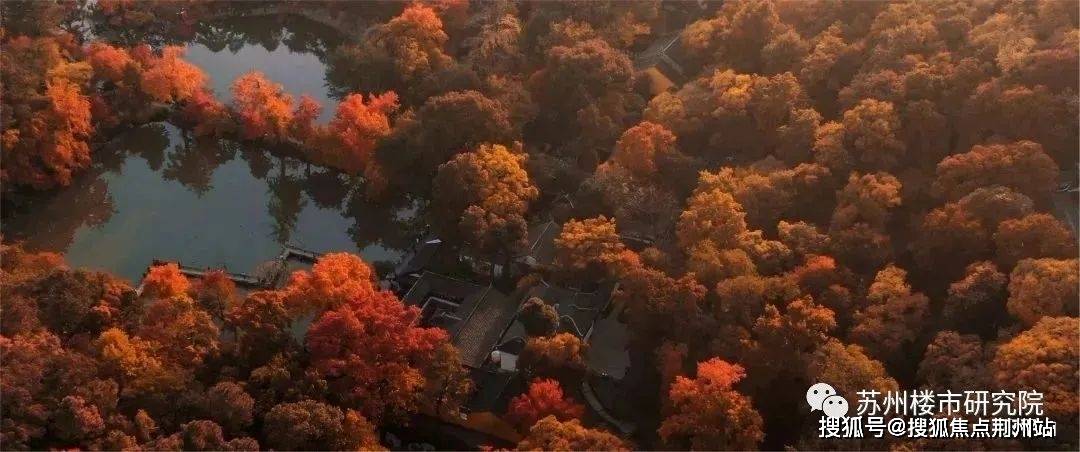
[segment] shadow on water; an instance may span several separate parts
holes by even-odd
[[[106,147],[101,164],[79,177],[70,188],[36,196],[3,222],[6,239],[23,240],[29,248],[64,252],[73,266],[107,269],[134,281],[154,258],[175,259],[192,266],[224,266],[237,271],[248,271],[279,253],[283,244],[292,243],[311,250],[358,252],[371,262],[395,261],[410,244],[416,207],[406,198],[377,205],[365,201],[359,181],[347,176],[235,142],[194,140],[188,133],[168,123],[152,123],[121,134]]]
[[[244,1],[207,1],[198,4],[161,1],[139,5],[135,14],[108,17],[96,11],[85,18],[84,33],[86,37],[126,46],[145,44],[153,46],[200,44],[215,52],[226,50],[238,51],[247,46],[260,46],[271,52],[282,46],[295,53],[311,53],[322,59],[328,50],[341,43],[343,38],[335,31],[296,14],[288,14],[288,8],[281,9],[282,4],[270,5],[270,15],[264,12],[268,3]]]
[[[152,123],[120,133],[94,154],[95,165],[81,175],[68,188],[32,195],[4,213],[3,230],[5,240],[22,240],[31,249],[63,252],[72,266],[104,269],[135,281],[154,258],[175,260],[194,266],[223,266],[239,272],[249,271],[278,254],[286,242],[317,251],[344,251],[360,253],[367,261],[384,265],[400,258],[416,233],[416,202],[401,197],[376,204],[366,201],[356,178],[274,154],[257,146],[225,140],[200,140],[170,123]],[[325,54],[337,42],[317,25],[289,15],[221,20],[199,25],[187,38],[188,59],[206,71],[217,94],[228,102],[228,87],[237,76],[251,70],[261,70],[295,96],[307,93],[325,105],[322,121],[327,121],[335,105],[325,84]],[[159,36],[159,42],[175,43],[180,40]]]

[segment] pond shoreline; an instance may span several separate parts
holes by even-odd
[[[177,106],[163,103],[156,103],[139,115],[143,118],[126,121],[120,124],[97,131],[92,135],[88,143],[90,148],[92,161],[91,165],[75,173],[72,178],[79,178],[92,171],[99,164],[93,157],[123,134],[155,122],[168,122],[178,127],[190,129],[190,125],[177,117],[179,110]],[[247,7],[238,9],[229,8],[224,13],[204,18],[209,22],[219,22],[236,19],[250,19],[264,17],[284,17],[297,18],[315,25],[326,27],[344,39],[358,39],[363,33],[346,32],[346,28],[328,25],[334,20],[327,14],[320,15],[308,9],[296,9],[284,4],[275,4],[270,6],[262,6],[253,12]],[[43,190],[22,186],[0,188],[0,219],[8,220],[25,212],[39,198],[54,196],[70,186],[59,186]],[[229,139],[244,144],[253,144],[266,148],[276,156],[295,158],[322,169],[330,170],[345,174],[339,169],[323,165],[310,160],[299,143],[273,143],[263,140],[245,140],[234,134],[220,139]],[[366,26],[357,29],[367,30]],[[194,44],[190,40],[187,45]],[[220,95],[225,93],[214,93]]]
[[[196,140],[227,140],[248,146],[258,146],[275,157],[283,157],[295,159],[320,170],[328,171],[351,178],[363,177],[350,174],[338,168],[321,164],[310,159],[300,143],[289,141],[274,142],[267,140],[245,140],[234,133],[229,136],[213,137],[197,137]],[[114,143],[125,134],[150,124],[161,123],[169,124],[181,129],[190,131],[191,127],[176,117],[176,107],[161,105],[147,120],[139,122],[129,122],[109,128],[104,134],[110,138],[89,142],[92,156]],[[2,191],[0,218],[9,219],[30,207],[35,199],[53,196],[59,192],[69,189],[70,186],[60,186],[45,190],[37,190],[27,187],[18,186],[9,191]],[[95,160],[90,166],[74,174],[73,178],[81,178],[95,169],[100,163]]]
[[[417,203],[407,196],[395,196],[376,203],[363,197],[363,179],[314,162],[298,143],[242,139],[237,132],[220,137],[195,138],[192,123],[182,118],[182,106],[160,104],[113,127],[99,129],[90,142],[93,164],[74,175],[69,186],[40,191],[13,188],[0,199],[4,239],[21,242],[30,250],[64,253],[72,267],[106,271],[134,281],[154,259],[178,260],[200,266],[251,269],[280,253],[282,245],[291,244],[320,252],[340,251],[358,254],[374,264],[390,268],[412,243],[412,233],[418,229]],[[322,49],[334,47],[317,26],[301,15],[286,13],[297,20],[266,17],[214,25],[207,33],[186,42],[187,60],[203,69],[214,83],[210,87],[226,106],[232,102],[229,88],[236,77],[250,70],[263,71],[290,95],[311,94],[332,113],[336,101],[326,83],[327,64]]]

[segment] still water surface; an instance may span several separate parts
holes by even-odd
[[[234,142],[199,142],[169,123],[154,123],[120,134],[94,156],[96,164],[68,188],[36,197],[29,205],[4,215],[4,239],[23,240],[30,249],[64,252],[70,265],[109,271],[135,281],[155,257],[197,266],[222,266],[244,273],[279,253],[283,244],[289,243],[313,250],[359,252],[368,262],[393,262],[410,243],[415,208],[403,200],[391,207],[365,203],[354,182],[341,175]],[[196,38],[187,44],[187,58],[209,74],[214,91],[226,102],[230,85],[237,76],[251,70],[260,70],[294,96],[309,94],[325,106],[321,121],[326,121],[336,105],[325,83],[326,67],[320,54],[322,43],[296,45],[297,34],[275,22],[266,25],[280,29],[270,38],[253,39],[241,33],[226,43]]]

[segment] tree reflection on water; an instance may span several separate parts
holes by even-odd
[[[27,248],[64,252],[72,264],[99,266],[134,279],[152,258],[182,259],[196,265],[226,265],[244,271],[277,254],[283,244],[292,243],[316,250],[361,252],[370,261],[392,261],[411,245],[418,226],[414,224],[419,202],[395,193],[376,202],[364,198],[364,179],[308,164],[258,145],[230,140],[202,139],[168,122],[156,122],[120,131],[93,149],[95,166],[81,175],[67,189],[27,195],[4,206],[5,239],[25,241]],[[188,58],[209,74],[219,98],[228,103],[228,86],[241,70],[285,70],[279,81],[294,95],[311,94],[324,103],[325,111],[333,113],[333,93],[342,90],[324,83],[328,55],[344,41],[334,30],[289,11],[296,7],[281,3],[273,14],[244,15],[259,8],[255,2],[162,2],[125,4],[116,16],[106,17],[99,12],[81,18],[83,41],[95,39],[121,45],[148,44],[157,48],[167,45],[188,45]],[[338,13],[378,20],[401,6],[359,2],[345,5]]]
[[[221,146],[219,140],[194,138],[190,132],[182,129],[181,138],[168,154],[168,161],[162,173],[164,179],[177,181],[191,190],[200,197],[212,188],[212,173],[221,165],[235,158],[235,147]]]

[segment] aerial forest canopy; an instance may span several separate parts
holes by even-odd
[[[525,450],[966,449],[1075,449],[1080,446],[1080,305],[1076,191],[1080,142],[1080,8],[1075,0],[869,1],[784,0],[664,1],[419,0],[410,2],[236,2],[212,0],[3,1],[0,46],[1,187],[5,223],[29,214],[43,198],[95,196],[87,177],[116,169],[114,137],[149,124],[170,124],[192,148],[216,150],[178,169],[179,147],[149,166],[203,197],[215,169],[240,154],[256,178],[274,180],[271,190],[330,186],[272,199],[269,210],[289,210],[294,225],[309,197],[319,207],[410,206],[416,233],[402,247],[439,244],[456,258],[450,276],[503,292],[516,303],[498,333],[520,323],[514,380],[487,419],[474,406],[486,390],[460,330],[431,324],[427,304],[410,304],[390,265],[331,248],[274,285],[251,290],[225,271],[195,277],[173,262],[151,266],[140,281],[126,281],[109,268],[113,255],[86,269],[67,264],[63,249],[34,248],[4,236],[0,266],[0,449],[185,450],[374,450],[405,447],[388,439],[408,436],[424,418],[493,435],[482,447]],[[1037,390],[1058,431],[1055,438],[819,438],[819,416],[805,405],[805,388],[826,381],[853,403],[858,390]],[[326,100],[290,92],[268,67],[251,67],[232,80],[216,80],[188,54],[195,45],[222,51],[247,43],[305,52],[325,64]],[[572,308],[545,298],[559,289],[583,296],[610,291],[602,316],[620,327],[629,369],[619,380],[595,370],[591,350],[609,339],[599,327],[581,332]],[[290,23],[313,20],[334,38],[226,23],[245,14]],[[356,225],[348,233],[388,249],[393,242]],[[488,349],[481,352],[487,370],[509,366]],[[535,257],[545,236],[551,246],[543,265],[521,259]],[[613,398],[592,390],[598,380],[615,389]],[[396,210],[373,208],[362,215],[392,217]]]

